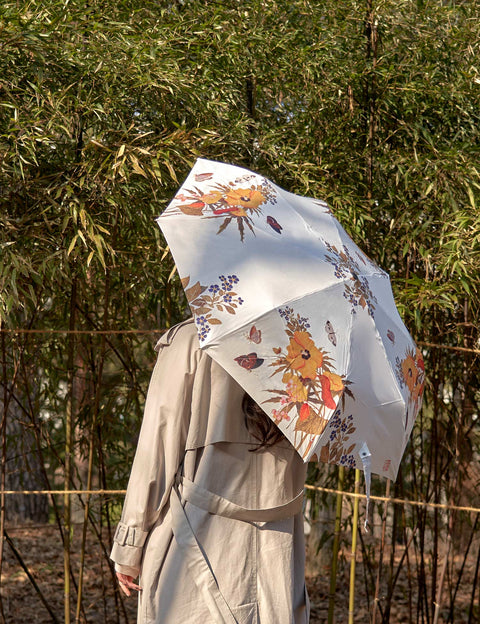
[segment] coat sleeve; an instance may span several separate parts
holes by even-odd
[[[161,522],[167,510],[170,492],[178,469],[183,459],[190,418],[193,381],[200,353],[196,329],[180,326],[170,343],[168,339],[162,344],[149,386],[142,425],[128,486],[121,519],[117,527],[110,557],[116,564],[116,570],[135,577],[140,572],[143,545],[150,530],[156,522]]]

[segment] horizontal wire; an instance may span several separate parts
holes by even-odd
[[[471,353],[480,354],[480,349],[469,348],[465,347],[445,345],[427,342],[419,342],[417,343],[419,346],[423,346],[431,348],[436,348],[456,351],[463,352],[467,352]]]
[[[140,329],[126,330],[79,330],[57,329],[17,329],[1,328],[0,333],[13,334],[58,334],[67,335],[72,334],[95,335],[122,334],[149,334],[164,333],[167,329],[148,329],[144,330]]]
[[[396,504],[400,504],[427,508],[438,509],[462,511],[469,512],[480,513],[480,508],[465,506],[460,506],[448,504],[432,503],[424,501],[419,501],[397,498],[370,495],[370,501],[384,502]],[[332,494],[341,495],[352,498],[368,499],[367,498],[366,494],[356,493],[305,484],[305,489],[317,491]]]
[[[128,490],[115,490],[100,489],[96,490],[0,490],[0,495],[64,495],[79,495],[83,494],[96,495],[125,495]],[[384,502],[394,504],[400,504],[435,509],[454,510],[467,512],[480,513],[480,508],[447,504],[434,503],[397,498],[371,495],[369,500],[380,502]],[[351,492],[341,490],[305,484],[305,489],[329,494],[340,495],[352,498],[366,499],[368,497],[364,494]]]
[[[7,495],[79,495],[81,494],[98,495],[110,494],[125,495],[127,491],[125,490],[109,490],[105,489],[93,490],[2,490],[0,488],[0,497],[2,494]]]
[[[72,334],[85,335],[133,334],[161,334],[168,330],[164,329],[142,329],[120,330],[80,330],[58,329],[24,329],[0,328],[0,333],[11,334],[57,334],[68,335]],[[416,344],[425,347],[480,354],[480,349],[455,346],[426,342],[421,341]]]

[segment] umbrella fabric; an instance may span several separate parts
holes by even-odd
[[[326,203],[287,192],[260,175],[236,166],[199,159],[170,205],[158,219],[174,257],[197,328],[200,343],[210,356],[231,374],[277,424],[305,461],[316,460],[364,469],[394,479],[421,402],[424,383],[424,366],[421,354],[404,325],[395,306],[388,275],[361,251],[333,216]]]

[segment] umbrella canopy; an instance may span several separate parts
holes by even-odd
[[[237,380],[275,422],[306,461],[317,459],[346,466],[364,468],[371,463],[372,472],[394,479],[421,402],[424,383],[424,361],[396,310],[388,275],[358,248],[322,201],[290,194],[260,175],[236,166],[199,159],[170,205],[158,219],[174,257],[198,331],[201,347]]]

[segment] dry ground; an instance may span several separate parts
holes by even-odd
[[[45,600],[59,622],[64,622],[63,554],[57,527],[49,526],[6,528],[25,563],[33,575]],[[135,623],[136,602],[134,598],[123,600],[115,591],[110,571],[103,557],[99,556],[99,547],[94,537],[89,535],[87,549],[84,582],[83,614],[80,621],[92,624]],[[13,554],[9,545],[5,542],[1,582],[1,590],[6,623],[46,624],[55,621],[43,604],[27,575]],[[328,573],[307,579],[312,608],[311,624],[327,624],[329,583]],[[348,564],[339,567],[335,607],[336,624],[348,624],[348,595],[349,577]],[[390,624],[400,624],[408,621],[407,581],[403,577],[399,581],[390,619]],[[370,621],[368,604],[363,579],[363,570],[359,563],[357,577],[355,623],[366,623]],[[454,622],[460,624],[468,622],[468,607],[461,604],[469,605],[473,570],[469,570],[462,587],[463,594],[458,600],[460,607],[456,612]],[[77,579],[79,566],[79,548],[81,529],[77,528],[74,533],[72,563]],[[76,602],[76,591],[72,590],[72,602]],[[447,618],[442,616],[439,623],[446,622]],[[72,607],[72,622],[76,621]],[[479,622],[477,609],[475,622]]]

